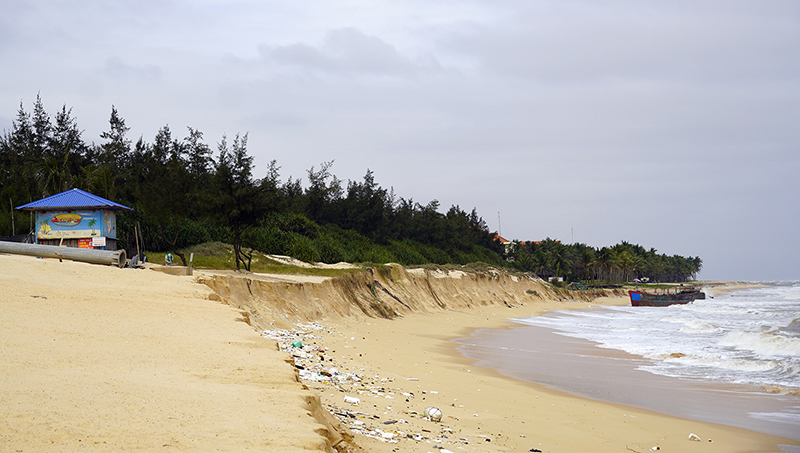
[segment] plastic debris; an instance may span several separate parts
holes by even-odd
[[[430,406],[424,409],[424,416],[434,422],[439,422],[442,418],[442,414],[441,410],[432,406]]]
[[[407,404],[422,392],[428,397],[440,393],[434,390],[404,389],[399,386],[420,380],[416,377],[393,377],[374,375],[372,371],[366,371],[357,364],[362,354],[348,351],[329,351],[324,345],[323,338],[319,334],[336,334],[318,324],[307,324],[296,324],[294,329],[275,329],[261,331],[262,336],[277,342],[280,350],[287,354],[302,381],[322,395],[336,396],[338,391],[343,394],[344,403],[341,407],[327,398],[322,400],[326,408],[350,433],[378,440],[384,443],[417,443],[435,445],[437,452],[446,453],[463,450],[471,442],[465,437],[454,437],[452,428],[443,423],[437,425],[427,424],[428,430],[419,425],[422,420],[441,422],[443,417],[440,409],[431,406],[424,415],[409,409]],[[353,363],[337,362],[339,358],[345,360],[352,356]],[[398,402],[389,402],[385,399],[398,399]],[[358,407],[373,413],[357,411]],[[356,348],[352,345],[344,345],[345,348]],[[391,404],[385,407],[380,401]],[[381,416],[388,417],[381,421]],[[347,354],[336,355],[340,352]]]
[[[690,433],[688,437],[689,440],[693,441],[697,441],[697,442],[701,441],[701,438],[697,435],[694,433]]]

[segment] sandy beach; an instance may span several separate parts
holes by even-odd
[[[326,359],[332,359],[341,373],[354,372],[363,377],[363,383],[334,386],[326,384],[312,385],[322,396],[323,402],[332,412],[361,411],[374,417],[358,416],[350,420],[365,422],[366,427],[397,434],[398,444],[360,436],[356,438],[368,451],[389,452],[393,451],[428,452],[438,446],[451,451],[471,451],[616,452],[623,451],[716,452],[779,451],[778,443],[798,445],[796,441],[781,439],[741,429],[666,416],[650,411],[581,398],[503,376],[490,369],[478,367],[460,355],[453,340],[467,335],[475,328],[507,328],[512,325],[506,320],[543,312],[547,307],[486,307],[465,311],[412,315],[399,320],[343,320],[320,331],[312,332],[327,349]],[[441,408],[443,421],[436,424],[419,418],[427,405]],[[558,309],[585,308],[585,303],[558,303]],[[357,406],[345,403],[345,395],[361,399]],[[692,432],[701,438],[701,442],[688,440]],[[598,302],[613,304],[627,302],[612,299]],[[408,434],[424,436],[422,440],[409,439]]]
[[[193,277],[178,277],[155,272],[0,254],[0,287],[4,288],[0,313],[0,420],[0,452],[66,451],[278,451],[283,452],[324,451],[332,444],[325,435],[328,428],[311,416],[320,409],[315,396],[296,380],[296,372],[272,341],[265,340],[241,319],[240,311],[209,298],[210,288],[196,283]]]
[[[347,311],[341,301],[319,299],[321,282],[290,283],[285,276],[267,284],[284,307],[300,293],[331,309],[306,312],[294,305],[279,319],[271,310],[260,310],[258,324],[247,300],[234,303],[218,282],[207,287],[211,275],[177,276],[153,272],[0,254],[0,285],[6,289],[1,312],[0,378],[0,451],[109,451],[130,450],[229,451],[503,452],[507,451],[580,452],[660,451],[673,452],[778,452],[780,444],[798,445],[795,441],[724,426],[666,416],[654,412],[582,398],[503,376],[490,369],[478,367],[460,354],[454,341],[479,328],[508,328],[510,319],[544,313],[548,310],[589,308],[596,304],[627,304],[620,296],[590,302],[538,296],[522,302],[502,294],[503,304],[476,303],[420,309],[403,297],[392,296],[410,308],[392,320],[366,316],[366,309]],[[306,351],[295,358],[259,332],[264,329],[301,331]],[[296,365],[347,375],[347,379],[300,383]],[[443,421],[436,423],[420,417],[426,406],[440,407]],[[256,279],[248,279],[245,288],[256,294]],[[395,279],[398,285],[412,286],[412,282]],[[693,432],[701,441],[688,440]]]

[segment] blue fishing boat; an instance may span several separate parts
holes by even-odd
[[[632,306],[666,306],[678,304],[687,304],[697,299],[704,299],[705,295],[703,292],[694,290],[677,292],[672,294],[657,294],[647,293],[635,290],[629,290],[630,297]]]

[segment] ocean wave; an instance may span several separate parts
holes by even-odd
[[[785,333],[787,333],[791,335],[795,335],[800,336],[800,318],[796,319],[794,319],[789,325],[781,329],[780,330]]]
[[[793,298],[800,293],[800,287],[773,287],[739,291],[715,299],[698,301],[692,304],[652,308],[623,306],[581,311],[555,312],[531,319],[517,320],[522,323],[553,329],[557,334],[592,341],[600,348],[619,350],[645,358],[650,363],[638,363],[638,369],[660,375],[748,385],[757,387],[774,386],[794,392],[800,391],[800,319],[796,318],[800,308]]]
[[[773,332],[757,332],[738,331],[730,333],[718,343],[722,346],[732,347],[739,350],[746,350],[751,351],[761,356],[781,356],[796,357],[800,356],[800,338],[787,337]]]
[[[668,322],[678,324],[685,326],[679,329],[681,332],[690,333],[713,333],[722,331],[722,329],[708,321],[703,321],[695,318],[673,317],[661,319],[664,322]]]
[[[800,414],[796,413],[776,412],[751,412],[747,414],[752,417],[757,419],[775,422],[796,424],[800,424]]]
[[[700,381],[711,381],[724,382],[737,385],[743,385],[760,390],[765,393],[777,393],[794,397],[800,396],[800,384],[796,376],[790,377],[783,376],[781,372],[747,369],[740,369],[720,368],[709,366],[694,366],[690,368],[676,364],[674,365],[661,363],[653,365],[640,365],[636,369],[658,375],[683,379],[696,379]]]
[[[739,314],[739,315],[751,313],[752,311],[752,307],[743,307],[719,304],[719,303],[709,301],[705,303],[697,302],[690,305],[687,305],[685,309],[690,312],[705,314],[717,314],[726,315]]]
[[[761,372],[782,370],[782,364],[776,361],[755,360],[740,358],[733,358],[715,354],[672,353],[668,354],[649,354],[647,358],[663,362],[684,365],[691,365],[697,367],[711,367],[715,368],[735,371],[756,372]]]
[[[800,387],[795,387],[795,388],[778,385],[766,385],[761,387],[761,390],[766,393],[779,394],[787,395],[795,397],[800,397]]]

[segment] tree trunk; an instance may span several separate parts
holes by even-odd
[[[183,266],[187,268],[187,263],[185,255],[177,250],[176,246],[178,235],[178,229],[176,226],[176,230],[170,249],[173,254],[180,257]]]
[[[251,263],[253,252],[252,248],[249,253],[248,253],[241,251],[240,254],[245,257],[247,258],[247,262],[245,264],[244,259],[242,259],[242,263],[244,266],[246,271],[250,272],[251,270]]]
[[[241,255],[241,234],[240,229],[237,224],[234,228],[234,251],[236,266],[236,271],[240,270],[240,261],[242,260]]]

